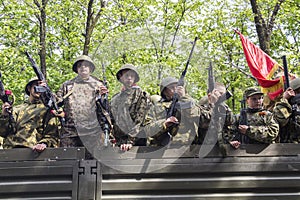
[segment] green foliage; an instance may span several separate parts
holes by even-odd
[[[162,78],[169,76],[179,77],[186,64],[195,36],[199,37],[186,77],[188,93],[195,99],[199,99],[207,93],[207,68],[212,61],[217,81],[224,83],[233,94],[232,101],[227,101],[236,113],[240,107],[239,103],[244,89],[257,83],[249,78],[250,74],[238,36],[234,33],[234,29],[238,29],[256,45],[258,40],[256,33],[254,19],[249,1],[239,0],[232,1],[210,0],[206,1],[186,0],[173,0],[159,1],[141,0],[137,1],[125,0],[122,1],[107,1],[105,6],[100,13],[100,17],[92,33],[89,54],[96,64],[96,69],[93,75],[101,79],[105,76],[109,85],[110,97],[120,91],[121,85],[116,79],[115,74],[124,63],[131,63],[137,66],[141,79],[138,84],[150,94],[159,94],[159,84]],[[0,48],[0,68],[6,88],[12,89],[17,98],[17,104],[24,100],[24,88],[27,82],[34,74],[30,64],[23,52],[28,50],[39,65],[40,60],[38,55],[40,47],[39,34],[40,29],[37,15],[39,11],[32,0],[2,0],[0,7],[0,35],[1,39]],[[69,0],[59,1],[48,1],[46,9],[47,17],[46,21],[47,81],[52,90],[56,91],[63,82],[76,76],[72,69],[73,60],[83,52],[85,38],[88,0]],[[286,53],[289,63],[290,71],[298,75],[299,59],[299,4],[291,0],[285,0],[276,19],[271,39],[271,47],[272,57],[279,62],[282,55]],[[259,5],[265,18],[269,16],[276,2],[260,0]],[[101,9],[101,1],[94,1],[92,8],[94,15]],[[105,66],[105,75],[101,66]],[[240,71],[244,71],[246,75]]]

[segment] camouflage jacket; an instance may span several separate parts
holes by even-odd
[[[60,88],[57,93],[58,102],[63,102],[63,109],[66,115],[65,118],[65,122],[64,126],[62,130],[61,138],[70,137],[74,137],[78,136],[78,132],[83,135],[91,134],[91,131],[97,132],[101,131],[102,124],[99,124],[97,116],[97,112],[99,112],[96,105],[96,101],[99,91],[99,87],[104,84],[95,77],[91,76],[86,80],[84,80],[78,76],[73,79],[65,82],[64,82]]]
[[[281,99],[281,101],[276,103],[273,112],[274,117],[278,122],[280,126],[280,133],[279,142],[284,143],[290,142],[295,143],[299,143],[300,141],[300,116],[299,111],[300,107],[299,105],[295,105],[292,107],[286,99]]]
[[[120,92],[113,96],[111,102],[111,111],[114,119],[113,134],[115,138],[118,145],[128,143],[136,144],[138,135],[140,132],[141,125],[144,123],[145,116],[149,109],[150,103],[150,99],[149,95],[145,92],[138,86],[133,86],[133,87]]]
[[[231,127],[231,126],[234,122],[234,116],[230,108],[224,102],[219,105],[214,106],[211,104],[207,102],[202,105],[200,105],[200,111],[201,113],[199,117],[199,123],[198,136],[196,142],[195,140],[195,144],[216,144],[217,142],[222,143],[228,143]]]
[[[160,101],[151,107],[147,117],[146,123],[144,129],[145,133],[148,138],[149,145],[156,146],[162,146],[166,145],[166,141],[171,139],[171,144],[190,145],[194,140],[197,134],[199,119],[200,110],[198,106],[194,102],[192,98],[186,95],[186,96],[180,98],[176,106],[177,108],[175,115],[179,122],[179,125],[177,126],[167,128],[164,124],[167,117],[167,113],[171,105],[172,101]]]
[[[248,108],[246,112],[247,118],[247,124],[249,127],[246,132],[245,137],[246,135],[246,139],[243,139],[242,143],[246,143],[250,144],[257,143],[274,143],[279,133],[279,126],[278,122],[274,119],[273,115],[270,111],[264,110],[258,110],[250,109]],[[236,140],[240,140],[239,138],[243,137],[244,134],[242,134],[238,132],[239,120],[240,115],[236,115],[235,118],[234,128],[231,130],[235,130],[234,131],[233,135],[236,135],[231,139]]]
[[[0,120],[0,135],[4,137],[3,148],[28,147],[32,147],[37,144],[44,143],[49,147],[57,147],[59,140],[59,122],[58,118],[54,117],[44,105],[41,101],[32,103],[26,102],[13,108],[13,113],[14,121],[11,123],[9,123],[9,117],[1,115]]]

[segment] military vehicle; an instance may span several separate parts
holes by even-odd
[[[18,149],[0,150],[0,199],[52,200],[56,199],[89,200],[112,199],[189,199],[222,200],[226,199],[251,200],[300,199],[300,144],[285,144],[253,145],[248,144],[236,149],[226,145],[228,153],[224,158],[217,147],[207,145],[186,147],[182,146],[164,148],[148,147],[135,147],[127,152],[120,152],[117,147],[103,148],[94,160],[85,160],[85,148],[49,148],[41,153],[34,152],[30,149],[22,148]]]

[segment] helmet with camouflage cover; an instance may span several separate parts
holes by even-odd
[[[290,87],[294,90],[298,90],[296,89],[300,88],[300,78],[297,78],[293,79],[290,83]]]
[[[29,89],[34,82],[38,82],[40,80],[36,77],[32,77],[34,78],[31,78],[28,82],[25,87],[25,93],[28,95],[30,95],[30,89]]]
[[[135,66],[131,64],[126,64],[124,65],[120,68],[116,74],[117,80],[118,78],[119,82],[122,75],[122,71],[125,70],[131,70],[135,72],[135,81],[134,81],[135,83],[139,81],[139,75]]]
[[[81,61],[85,61],[90,63],[90,67],[89,65],[91,72],[92,73],[95,69],[95,65],[91,58],[89,56],[85,55],[82,55],[78,57],[75,59],[74,65],[73,63],[73,68],[72,68],[74,72],[78,73],[77,68],[77,63]]]
[[[172,77],[166,77],[168,78],[164,78],[161,83],[160,86],[160,92],[161,96],[163,96],[163,92],[165,88],[169,85],[174,83],[178,83],[178,80],[176,78]]]

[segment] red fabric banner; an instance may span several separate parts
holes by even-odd
[[[277,62],[275,61],[268,55],[244,36],[238,31],[237,30],[235,31],[240,37],[247,63],[252,74],[257,80],[259,85],[262,87],[262,91],[268,94],[271,99],[275,98],[282,93],[284,84],[283,76],[278,77],[274,79],[272,79],[272,77],[277,70],[279,66]]]

